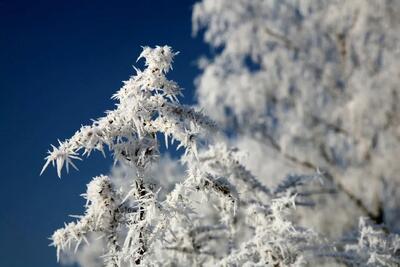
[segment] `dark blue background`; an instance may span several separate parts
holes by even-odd
[[[109,172],[110,160],[97,155],[78,163],[79,172],[73,171],[68,175],[64,174],[61,180],[57,178],[55,169],[50,168],[40,177],[39,173],[50,144],[69,137],[83,124],[89,123],[91,118],[101,117],[106,109],[112,109],[114,104],[109,98],[133,72],[132,64],[142,67],[142,63],[135,63],[143,45],[169,45],[181,53],[176,57],[173,72],[169,76],[185,88],[185,103],[194,103],[193,80],[199,72],[194,63],[199,56],[207,52],[207,48],[200,38],[191,38],[191,14],[193,1],[72,1],[0,1],[0,81],[1,97],[0,130],[1,142],[0,231],[0,267],[36,267],[57,266],[55,249],[47,246],[50,242],[47,238],[66,221],[71,221],[67,214],[82,214],[84,201],[79,195],[85,191],[85,186],[92,176]]]

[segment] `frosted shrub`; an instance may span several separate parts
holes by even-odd
[[[167,46],[153,48],[145,47],[139,58],[145,58],[145,71],[138,70],[113,97],[118,101],[115,110],[109,111],[90,125],[84,126],[71,137],[49,151],[43,170],[50,164],[55,166],[60,177],[64,166],[68,172],[70,166],[76,168],[74,161],[94,151],[105,153],[104,148],[108,147],[118,165],[110,176],[100,175],[87,184],[85,213],[55,232],[51,238],[59,258],[70,251],[85,251],[94,258],[97,266],[100,259],[104,266],[298,266],[322,264],[327,258],[358,265],[380,262],[394,264],[398,261],[398,236],[390,235],[390,243],[384,243],[387,239],[362,226],[358,245],[345,242],[331,245],[319,234],[310,229],[302,227],[292,220],[294,209],[303,209],[315,204],[310,196],[320,190],[321,175],[289,175],[272,189],[265,185],[240,163],[243,157],[240,151],[215,140],[219,128],[211,119],[190,107],[181,105],[178,100],[181,90],[179,86],[165,76],[170,69],[175,53]],[[177,142],[177,148],[182,147],[185,151],[180,161],[185,172],[184,179],[164,176],[181,174],[178,170],[159,172],[175,166],[171,159],[160,160],[158,133],[165,135],[165,144]],[[88,266],[87,261],[81,261],[82,266]],[[94,250],[85,250],[93,245]]]

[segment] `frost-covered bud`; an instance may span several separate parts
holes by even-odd
[[[101,201],[106,197],[110,195],[112,191],[111,188],[110,180],[107,176],[101,175],[102,176],[95,177],[87,186],[87,191],[86,196],[87,200],[95,204],[99,203]]]
[[[173,52],[172,48],[168,46],[156,46],[155,48],[151,48],[146,46],[147,47],[143,47],[143,50],[138,59],[145,58],[145,64],[150,70],[154,71],[159,70],[165,73],[167,73],[171,68],[172,70],[172,64],[174,56],[178,54],[180,52]]]

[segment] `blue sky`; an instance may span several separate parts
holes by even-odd
[[[38,267],[57,266],[55,249],[49,246],[48,238],[54,230],[62,226],[64,221],[69,221],[68,214],[81,214],[84,201],[79,195],[85,191],[86,184],[92,176],[108,172],[110,159],[104,159],[99,154],[79,163],[80,172],[74,171],[58,180],[55,170],[50,168],[43,175],[39,176],[49,144],[56,142],[57,138],[64,139],[69,137],[83,124],[89,123],[91,118],[102,116],[104,110],[114,108],[110,97],[133,72],[132,64],[142,67],[142,63],[135,63],[143,45],[169,45],[181,52],[175,59],[174,69],[170,76],[185,89],[184,103],[194,103],[194,89],[193,80],[199,72],[194,63],[199,56],[209,51],[200,38],[191,38],[191,13],[193,1],[46,1],[34,1],[0,0],[0,83],[1,95],[0,130],[2,150],[1,156],[0,231],[0,267]]]

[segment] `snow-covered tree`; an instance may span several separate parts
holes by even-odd
[[[288,174],[320,169],[335,187],[336,193],[319,199],[320,209],[302,212],[300,220],[308,225],[335,236],[357,225],[359,215],[368,217],[376,223],[384,223],[392,232],[400,230],[400,73],[400,1],[390,0],[320,0],[204,0],[194,5],[193,20],[194,32],[203,31],[205,41],[213,48],[214,53],[211,59],[203,58],[198,62],[203,71],[197,82],[197,92],[199,104],[225,131],[234,145],[250,153],[244,162],[246,167],[268,185],[273,185]]]

